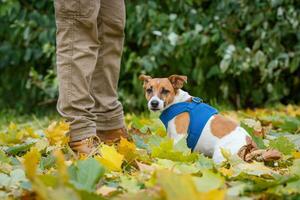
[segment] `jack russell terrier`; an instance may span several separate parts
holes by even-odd
[[[228,151],[232,154],[236,154],[246,161],[256,160],[261,161],[268,161],[280,159],[281,155],[278,151],[269,149],[270,150],[260,150],[252,140],[250,136],[245,129],[241,127],[235,122],[219,114],[216,109],[202,102],[200,98],[191,96],[188,92],[186,92],[181,89],[187,81],[187,76],[173,75],[167,78],[153,78],[150,76],[144,75],[140,75],[139,79],[143,81],[143,85],[145,92],[146,99],[148,100],[148,109],[155,112],[160,111],[161,113],[160,118],[167,130],[167,135],[174,140],[175,143],[184,137],[187,137],[187,145],[193,152],[200,152],[207,156],[212,157],[213,161],[218,164],[223,162],[225,159],[220,149],[224,149]]]

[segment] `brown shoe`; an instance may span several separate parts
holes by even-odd
[[[94,151],[95,151],[97,147],[100,143],[101,140],[96,136],[95,136],[79,141],[69,142],[69,145],[73,151],[78,153],[85,154],[89,154]]]
[[[125,127],[122,128],[110,130],[101,131],[99,130],[97,131],[97,135],[100,139],[100,140],[106,144],[112,144],[120,141],[121,137],[126,138],[127,138],[128,140],[129,136]]]

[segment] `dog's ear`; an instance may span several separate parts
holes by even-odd
[[[170,75],[172,76],[168,77],[169,80],[172,84],[174,89],[181,89],[183,87],[184,83],[187,83],[187,76],[179,75]]]
[[[146,83],[148,83],[149,80],[153,78],[152,77],[147,75],[142,74],[142,75],[139,76],[139,80],[143,81],[144,87]]]

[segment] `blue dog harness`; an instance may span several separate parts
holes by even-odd
[[[176,116],[184,112],[188,112],[190,117],[190,122],[188,130],[187,142],[187,146],[193,151],[197,143],[206,124],[210,117],[218,113],[218,111],[214,108],[204,103],[203,102],[201,98],[197,97],[192,97],[192,102],[182,102],[172,105],[161,113],[160,118],[160,119],[163,123],[166,129],[168,128],[168,122],[174,118]]]

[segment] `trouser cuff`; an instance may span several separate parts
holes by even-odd
[[[90,137],[95,136],[96,136],[96,132],[94,127],[85,127],[83,128],[71,130],[68,134],[70,137],[70,142],[78,141],[83,140]]]
[[[103,131],[117,129],[125,127],[125,123],[123,114],[121,115],[120,115],[111,119],[107,119],[102,121],[96,121],[96,124],[97,130],[101,130]]]

